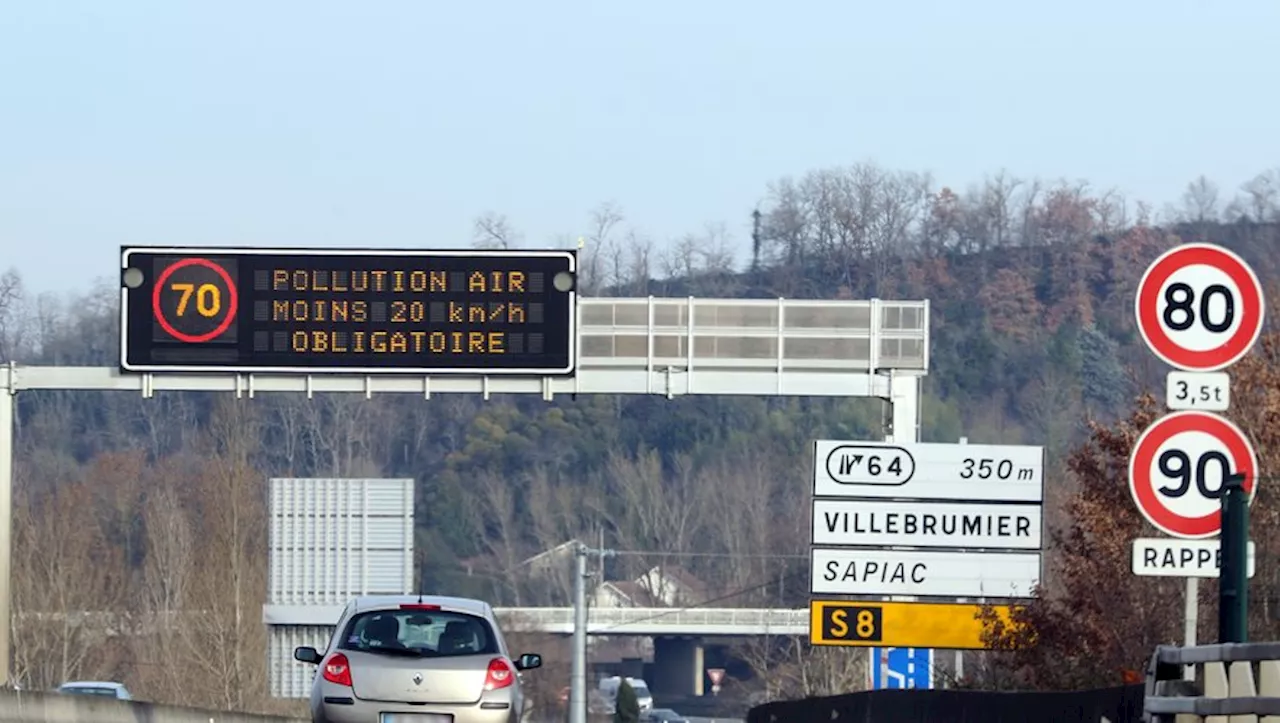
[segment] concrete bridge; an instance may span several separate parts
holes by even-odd
[[[633,636],[693,636],[698,637],[784,635],[809,635],[809,609],[685,608],[671,608],[610,607],[588,609],[588,635]],[[569,635],[573,632],[574,609],[570,607],[525,607],[521,608],[496,608],[495,612],[508,629],[522,631]],[[342,614],[342,606],[269,605],[264,607],[264,622],[270,625],[332,626]]]

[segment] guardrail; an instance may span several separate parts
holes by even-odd
[[[1234,643],[1185,647],[1158,646],[1149,663],[1145,682],[1144,721],[1151,723],[1280,723],[1280,642]],[[1183,680],[1185,666],[1202,666],[1195,680]]]
[[[0,691],[0,723],[137,723],[141,721],[148,723],[302,723],[301,719],[163,705],[144,702],[122,701],[99,696],[71,695],[47,693]]]
[[[770,702],[752,708],[747,715],[747,723],[836,723],[840,722],[875,723],[942,722],[963,721],[967,723],[1011,722],[1042,723],[1137,723],[1142,714],[1143,690],[1141,684],[1126,687],[1075,691],[1049,691],[1033,692],[942,689],[876,690],[834,696]]]

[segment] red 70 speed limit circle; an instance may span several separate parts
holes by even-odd
[[[1252,505],[1256,488],[1257,459],[1252,445],[1241,429],[1227,419],[1208,412],[1182,411],[1166,415],[1149,426],[1136,440],[1129,466],[1130,491],[1139,510],[1153,526],[1172,536],[1187,539],[1210,538],[1221,531],[1221,497],[1225,476],[1235,473],[1244,473],[1244,488]]]
[[[1164,253],[1149,266],[1139,283],[1135,299],[1135,313],[1139,331],[1150,350],[1163,361],[1181,370],[1208,372],[1228,367],[1247,354],[1261,334],[1265,305],[1262,287],[1254,270],[1237,254],[1214,244],[1195,243],[1179,246]]]
[[[173,263],[164,269],[155,281],[151,300],[154,319],[167,334],[179,341],[187,343],[201,343],[215,339],[227,331],[235,320],[238,309],[238,291],[232,277],[221,265],[204,258],[184,258]],[[204,269],[212,273],[214,278],[221,282],[223,289],[213,288],[215,307],[208,311],[215,318],[221,317],[211,329],[200,333],[189,333],[176,328],[165,307],[163,294],[167,283],[176,272],[189,268]],[[197,284],[185,284],[187,297],[196,292]],[[178,313],[191,303],[189,299],[184,299],[180,304]],[[207,283],[199,285],[204,292],[211,285]],[[220,298],[225,289],[226,300],[225,306]]]

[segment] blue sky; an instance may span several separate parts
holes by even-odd
[[[662,240],[720,221],[745,240],[751,212],[776,177],[860,161],[933,173],[940,183],[963,187],[1001,169],[1026,177],[1081,179],[1159,204],[1176,201],[1187,183],[1203,172],[1229,193],[1257,173],[1280,165],[1274,54],[1280,34],[1280,1],[1129,0],[917,2],[702,0],[490,2],[356,1],[9,0],[0,21],[0,268],[16,266],[36,290],[70,291],[114,270],[121,243],[456,247],[470,242],[474,217],[488,209],[507,214],[530,246],[549,246],[586,231],[589,210],[606,200],[620,204],[631,226]]]

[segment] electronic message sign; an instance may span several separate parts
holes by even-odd
[[[572,375],[575,369],[576,252],[570,251],[454,251],[123,247],[121,257],[122,274],[121,369],[130,372],[356,373],[367,374]]]

